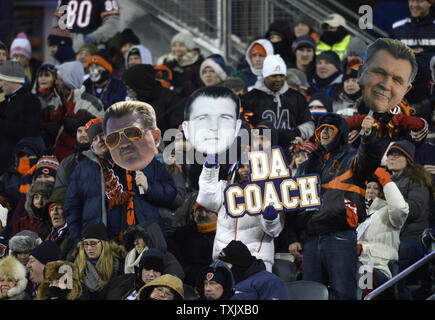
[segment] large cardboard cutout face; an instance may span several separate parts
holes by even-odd
[[[161,133],[159,129],[145,129],[142,118],[142,114],[136,112],[119,118],[109,118],[106,125],[106,139],[110,134],[117,133],[120,138],[119,144],[113,148],[109,148],[112,158],[116,164],[125,169],[130,170],[140,170],[146,167],[153,159],[155,155],[157,147],[160,141]],[[134,131],[134,129],[129,131],[132,127],[140,129],[140,131]],[[132,135],[132,133],[140,133],[139,135]]]
[[[189,120],[183,122],[182,127],[187,140],[191,143],[194,149],[199,152],[209,154],[218,154],[226,151],[233,143],[236,136],[237,136],[241,126],[241,120],[237,119],[236,110],[238,107],[234,101],[228,97],[221,97],[199,96],[191,103],[191,110]]]

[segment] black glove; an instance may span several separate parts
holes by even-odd
[[[62,124],[64,125],[64,130],[68,133],[74,136],[76,135],[76,132],[80,122],[78,121],[80,120],[70,116],[64,116],[62,120]]]

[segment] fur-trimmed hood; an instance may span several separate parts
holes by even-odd
[[[79,274],[78,267],[74,264],[70,262],[66,261],[62,261],[58,260],[46,264],[44,272],[44,280],[38,288],[37,295],[37,300],[46,300],[48,295],[49,286],[49,282],[53,280],[59,280],[66,275],[68,278],[68,274],[72,275],[72,287],[70,293],[66,296],[68,300],[74,300],[80,297],[82,293],[82,286],[79,278]]]
[[[33,196],[36,194],[42,194],[48,199],[53,191],[54,187],[54,183],[53,182],[41,181],[34,181],[30,186],[26,196],[25,209],[28,213],[34,214],[33,210],[32,209],[32,204]]]
[[[183,284],[182,280],[175,276],[169,274],[165,274],[161,276],[146,284],[139,290],[137,298],[139,300],[147,300],[149,297],[154,287],[163,286],[167,287],[173,290],[176,294],[175,300],[184,300],[184,293]]]
[[[10,278],[16,281],[16,285],[8,291],[8,298],[11,299],[16,298],[24,293],[27,286],[28,281],[26,277],[27,272],[25,266],[19,262],[13,255],[8,255],[0,260],[0,278]]]

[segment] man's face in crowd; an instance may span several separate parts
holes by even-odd
[[[198,208],[194,214],[194,221],[198,224],[208,224],[213,222],[217,220],[217,215],[215,212],[205,209],[207,208],[201,207],[199,208]]]
[[[410,13],[412,18],[422,18],[428,15],[429,13],[430,8],[431,4],[429,1],[425,0],[408,0]]]
[[[338,71],[337,67],[333,64],[324,59],[320,59],[316,64],[316,72],[319,78],[324,79],[328,78],[330,76],[336,72]]]
[[[334,139],[336,135],[334,132],[333,128],[329,127],[330,126],[325,126],[322,130],[320,134],[320,143],[323,147],[327,147]]]
[[[286,80],[286,76],[284,75],[272,75],[265,78],[264,81],[265,86],[271,90],[271,91],[276,92],[280,90],[284,84]]]
[[[33,197],[33,205],[37,208],[43,208],[46,204],[47,199],[41,194],[35,194]]]
[[[92,142],[91,145],[94,152],[97,156],[103,156],[109,151],[104,141],[104,136],[102,132],[101,132],[94,137]]]
[[[88,59],[91,55],[92,54],[88,51],[86,50],[82,50],[78,52],[76,56],[76,60],[82,63],[83,66],[86,67]]]
[[[298,24],[294,26],[294,33],[296,38],[297,38],[304,35],[308,35],[310,28],[309,26],[303,23],[298,23]]]
[[[35,181],[43,181],[52,182],[54,183],[56,178],[51,175],[42,173],[38,175],[35,179]]]
[[[142,60],[140,56],[140,55],[135,54],[131,54],[128,58],[128,68],[132,67],[133,65],[142,64]]]
[[[76,139],[78,143],[84,144],[89,143],[89,138],[86,131],[84,126],[79,126],[76,133]]]
[[[217,154],[225,151],[231,146],[241,127],[241,120],[236,118],[236,106],[233,100],[225,97],[215,98],[204,96],[198,96],[192,103],[189,121],[184,121],[182,126],[185,133],[186,137],[195,149],[199,152],[209,154]]]
[[[301,47],[295,51],[296,59],[301,65],[306,65],[308,64],[313,60],[314,56],[314,50],[313,48],[305,47]]]
[[[57,203],[59,204],[56,204],[52,207],[51,208],[49,213],[51,221],[52,224],[55,229],[58,229],[64,226],[66,222],[63,204]]]
[[[26,265],[29,271],[29,279],[32,283],[37,284],[39,284],[43,282],[44,278],[44,271],[45,265],[40,262],[32,256],[31,255],[27,264],[28,265]]]
[[[255,53],[250,56],[252,65],[255,69],[262,69],[263,67],[263,63],[265,58],[266,57],[258,53]]]
[[[367,66],[362,66],[359,84],[362,88],[362,95],[365,103],[369,108],[375,112],[387,112],[395,107],[402,99],[411,88],[410,80],[412,72],[412,68],[411,64],[408,60],[395,58],[385,50],[379,50],[373,57]]]
[[[219,299],[222,296],[224,289],[222,285],[215,281],[210,281],[204,280],[204,295],[209,298],[213,298],[215,300]]]
[[[110,150],[111,155],[116,164],[128,170],[139,170],[145,168],[153,159],[156,153],[156,149],[160,141],[161,133],[158,128],[153,129],[145,128],[143,122],[143,115],[136,112],[132,113],[119,118],[109,118],[106,124],[106,129],[107,135],[114,132],[119,132],[128,127],[136,127],[142,130],[142,138],[138,140],[133,141],[127,138],[125,134],[121,134],[121,140],[118,146]]]
[[[144,269],[146,268],[142,269],[141,277],[143,282],[146,284],[157,278],[161,276],[161,272],[153,270],[154,269]]]
[[[9,95],[13,93],[17,88],[21,86],[21,85],[16,83],[4,80],[0,80],[0,87],[5,94],[5,95]]]
[[[222,81],[212,67],[205,67],[202,74],[203,78],[203,81],[206,86],[213,86],[218,84]]]

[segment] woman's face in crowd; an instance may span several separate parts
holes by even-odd
[[[359,91],[360,89],[359,85],[356,78],[352,78],[345,80],[343,83],[343,87],[346,94],[353,94]]]
[[[93,238],[89,238],[91,239],[87,239],[83,240],[83,244],[84,250],[87,256],[90,260],[97,259],[99,258],[101,254],[103,249],[103,245],[101,240]]]
[[[366,199],[374,200],[374,199],[380,195],[381,190],[379,184],[376,182],[372,181],[372,182],[367,183],[366,190]]]
[[[169,288],[163,286],[159,286],[154,288],[150,295],[150,298],[154,300],[174,300],[175,297],[173,293]]]
[[[16,283],[17,282],[13,280],[8,277],[7,277],[0,279],[0,296],[3,297],[8,297],[8,292],[11,288],[15,287]]]
[[[175,42],[172,46],[171,48],[171,52],[173,56],[175,56],[177,60],[181,58],[183,56],[189,51],[187,47],[181,43],[180,42]]]
[[[386,161],[388,170],[395,172],[398,172],[406,168],[407,164],[407,162],[406,157],[395,152],[391,152],[387,157]]]
[[[38,77],[38,84],[41,89],[49,89],[53,87],[54,85],[54,79],[50,72],[41,72]]]

